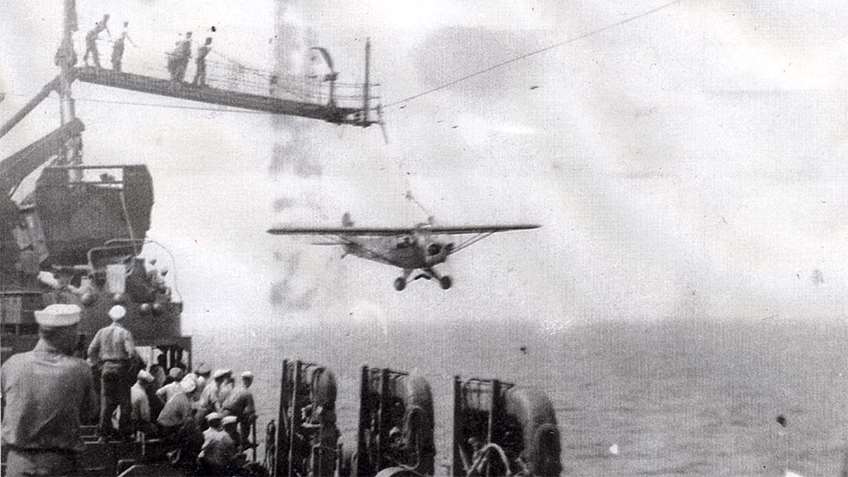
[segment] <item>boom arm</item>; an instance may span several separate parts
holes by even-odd
[[[25,178],[52,157],[60,153],[66,141],[71,137],[80,134],[84,129],[84,124],[76,118],[55,130],[16,153],[0,161],[0,193],[7,195]]]
[[[0,139],[4,136],[19,122],[45,99],[49,96],[50,92],[57,89],[59,81],[59,77],[58,76],[44,86],[40,92],[34,97],[19,111],[16,114],[0,127]]]

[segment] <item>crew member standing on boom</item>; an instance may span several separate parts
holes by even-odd
[[[206,58],[211,50],[212,37],[207,37],[205,40],[205,44],[197,49],[196,66],[196,72],[192,84],[195,86],[206,87]]]
[[[11,356],[3,365],[0,374],[3,402],[2,445],[8,452],[5,475],[12,477],[35,475],[65,476],[75,470],[77,453],[85,449],[79,437],[80,423],[96,412],[97,402],[90,369],[83,359],[71,357],[77,341],[77,325],[80,320],[80,309],[77,305],[57,304],[34,312],[39,328],[39,340],[32,351]]]
[[[131,369],[131,359],[139,359],[132,335],[120,322],[126,316],[126,309],[120,305],[115,305],[109,311],[109,317],[113,321],[111,325],[100,329],[95,335],[88,349],[88,356],[95,364],[101,364],[101,392],[100,431],[102,438],[106,439],[114,434],[111,422],[111,417],[116,407],[120,407],[119,434],[128,435],[131,431],[130,427],[131,405],[131,388],[135,379]]]
[[[96,68],[100,69],[101,65],[99,59],[99,53],[97,45],[98,35],[105,30],[111,39],[111,33],[108,28],[107,23],[110,17],[109,14],[104,14],[103,19],[95,24],[95,27],[87,33],[85,38],[86,44],[86,50],[83,59],[86,65],[88,64],[88,60],[89,54],[91,54]]]

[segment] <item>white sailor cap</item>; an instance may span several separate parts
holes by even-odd
[[[41,326],[46,327],[64,327],[74,325],[79,323],[81,310],[79,306],[72,304],[54,304],[48,306],[42,310],[36,310],[34,313],[36,322]]]
[[[244,378],[253,379],[254,377],[253,373],[250,371],[243,371],[240,376],[244,379]]]
[[[155,379],[150,373],[143,369],[139,371],[137,375],[137,379],[143,381],[147,382],[151,382]]]
[[[109,317],[114,321],[120,320],[124,318],[126,314],[126,308],[121,305],[115,305],[111,307],[108,313]]]
[[[222,418],[222,424],[225,425],[236,423],[238,420],[237,416],[229,415]]]
[[[206,422],[211,422],[215,420],[221,420],[223,416],[220,413],[216,412],[211,412],[204,418],[208,421]]]
[[[217,379],[224,376],[233,374],[231,369],[217,369],[213,374],[213,379]]]
[[[184,392],[189,393],[193,392],[197,387],[195,380],[192,378],[187,376],[181,380],[180,385]]]

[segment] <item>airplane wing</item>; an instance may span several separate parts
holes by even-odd
[[[422,230],[426,230],[433,234],[455,235],[470,234],[487,234],[510,231],[517,230],[526,230],[538,228],[541,225],[533,224],[503,224],[501,225],[474,225],[452,226],[443,226],[423,227]]]
[[[473,235],[460,243],[453,245],[448,252],[451,255],[459,252],[496,233],[517,230],[525,230],[539,228],[541,225],[531,224],[511,224],[507,225],[493,225],[471,226],[459,226],[433,227],[427,228],[432,234],[457,235]]]
[[[418,231],[425,231],[432,234],[457,235],[470,234],[490,234],[515,230],[525,230],[538,228],[541,226],[534,224],[509,224],[505,225],[475,225],[453,226],[429,226],[405,228],[385,227],[302,227],[282,226],[269,229],[268,233],[276,235],[318,235],[347,236],[398,236],[412,234]]]
[[[415,228],[395,228],[373,227],[299,227],[281,226],[272,228],[266,232],[276,235],[306,235],[329,236],[396,236],[414,233]]]

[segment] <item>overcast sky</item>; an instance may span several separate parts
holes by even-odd
[[[701,318],[845,318],[848,293],[848,31],[848,3],[836,0],[797,2],[785,0],[725,1],[683,0],[655,13],[386,110],[388,145],[376,127],[364,130],[295,119],[274,123],[269,116],[95,103],[84,99],[183,105],[188,103],[87,85],[75,85],[79,116],[85,124],[85,161],[94,164],[145,162],[155,176],[156,202],[150,235],[176,255],[177,282],[191,326],[206,320],[223,324],[235,316],[349,316],[362,319],[526,319],[553,331],[573,323],[608,319]],[[373,2],[292,1],[283,21],[332,53],[343,82],[362,80],[364,37],[372,38],[374,71],[384,103],[392,103],[502,61],[604,27],[660,6],[660,1]],[[499,235],[455,256],[445,268],[454,276],[454,288],[445,293],[432,283],[416,282],[399,294],[390,286],[398,270],[350,258],[339,260],[340,251],[264,234],[272,223],[292,222],[335,225],[345,210],[361,225],[407,225],[424,220],[427,215],[403,197],[408,189],[443,224],[470,222],[537,222],[543,229]],[[191,30],[201,39],[215,25],[214,50],[267,71],[293,60],[274,58],[274,1],[80,1],[77,43],[104,12],[114,33],[126,19],[138,48],[127,47],[125,70],[158,67],[181,31]],[[0,115],[4,120],[57,73],[51,62],[60,36],[61,12],[52,1],[8,2],[0,16],[0,89],[7,93]],[[49,100],[0,143],[4,157],[57,126],[57,100]],[[307,173],[296,171],[303,164],[317,166]]]

